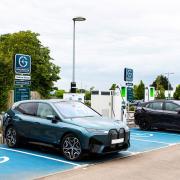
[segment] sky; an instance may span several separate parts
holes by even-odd
[[[141,79],[148,86],[153,82],[158,75],[170,72],[175,74],[170,76],[170,81],[174,87],[180,83],[180,0],[112,0],[46,0],[0,0],[0,34],[12,33],[24,30],[30,30],[40,34],[39,38],[43,45],[49,47],[51,53],[51,57],[55,60],[52,62],[61,67],[60,80],[55,84],[61,89],[69,90],[72,79],[73,45],[73,22],[72,18],[79,16],[85,17],[86,21],[76,23],[76,74],[75,79],[77,83],[77,87],[88,89],[93,86],[99,90],[108,90],[114,82],[119,85],[124,85],[123,76],[125,67],[134,69],[134,84],[138,84]]]

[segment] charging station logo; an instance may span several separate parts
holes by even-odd
[[[31,72],[31,56],[27,55],[20,54],[16,54],[15,57],[15,73],[18,74],[30,74]]]
[[[18,62],[20,67],[26,67],[28,64],[28,60],[26,56],[22,56],[19,58],[19,62]]]
[[[0,164],[3,163],[7,162],[8,160],[9,162],[9,157],[3,156],[4,157],[0,157]]]

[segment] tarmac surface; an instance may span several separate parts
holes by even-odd
[[[177,160],[177,166],[180,159],[178,152],[180,148],[180,133],[172,131],[142,131],[137,128],[131,128],[131,147],[126,151],[122,151],[116,154],[111,154],[103,156],[89,156],[80,161],[75,162],[67,161],[56,149],[39,146],[31,144],[26,144],[26,146],[15,148],[9,148],[4,144],[0,144],[0,180],[28,180],[37,179],[41,177],[47,179],[74,179],[72,180],[81,179],[88,179],[92,178],[97,179],[121,179],[121,175],[125,179],[139,179],[139,175],[143,177],[150,174],[152,178],[148,177],[141,179],[153,179],[155,173],[155,180],[159,178],[164,171],[165,176],[168,172],[167,178],[169,174],[169,168],[172,173],[176,175],[174,164]],[[170,151],[166,152],[165,149],[174,148]],[[148,153],[152,153],[153,150],[154,155],[148,156]],[[180,179],[178,174],[174,180]]]
[[[116,180],[120,179],[127,180],[176,180],[180,179],[180,170],[179,172],[180,164],[180,145],[173,145],[166,148],[161,149],[153,151],[146,153],[136,154],[136,155],[121,159],[117,158],[107,162],[94,165],[78,169],[76,169],[52,175],[43,178],[37,179],[40,180],[84,180]]]

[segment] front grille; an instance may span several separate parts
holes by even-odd
[[[111,140],[114,139],[118,139],[118,134],[117,130],[112,129],[112,130],[109,131],[109,136]]]
[[[125,134],[125,132],[124,128],[120,128],[119,133],[119,138],[124,138]]]
[[[115,139],[124,138],[125,137],[125,133],[124,128],[120,128],[119,131],[115,130],[116,129],[111,129],[109,132],[109,136],[110,140]]]

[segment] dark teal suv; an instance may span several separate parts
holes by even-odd
[[[105,118],[92,109],[80,102],[72,101],[50,100],[29,100],[25,101],[21,101],[14,104],[11,109],[6,112],[3,119],[3,132],[5,140],[7,144],[10,148],[17,147],[20,143],[25,142],[38,142],[42,144],[46,144],[56,146],[54,147],[59,148],[65,157],[70,160],[76,160],[80,159],[85,152],[92,153],[104,154],[106,153],[117,152],[121,150],[126,150],[130,145],[129,138],[130,140],[130,135],[129,128],[124,124],[121,121]]]

